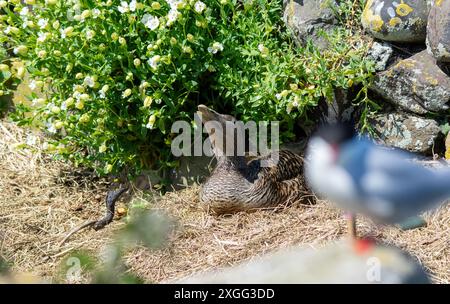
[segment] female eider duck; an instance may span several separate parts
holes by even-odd
[[[237,151],[237,142],[238,138],[236,129],[231,132],[227,132],[226,125],[237,121],[233,116],[221,114],[203,105],[198,105],[198,113],[208,133],[214,154],[217,160],[217,165],[209,177],[202,186],[200,192],[200,201],[204,207],[217,214],[227,214],[242,211],[248,211],[263,208],[274,207],[278,205],[284,205],[299,201],[307,197],[311,198],[310,193],[306,187],[303,175],[303,158],[287,149],[278,151],[278,159],[276,163],[272,153],[249,161],[245,156],[240,156],[235,153],[227,153],[226,145],[227,141],[235,143],[232,150]],[[215,128],[213,122],[222,128]],[[268,162],[271,166],[263,166]],[[224,131],[217,133],[217,129]]]

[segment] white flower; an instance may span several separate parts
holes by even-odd
[[[27,145],[32,146],[36,145],[37,141],[37,137],[31,134],[28,134],[27,136],[26,143]]]
[[[86,38],[89,40],[93,39],[94,35],[95,37],[95,32],[91,30],[88,30],[86,33]]]
[[[41,32],[39,34],[38,32],[38,37],[37,42],[41,43],[45,42],[46,38],[47,40],[48,34],[49,33],[45,33]]]
[[[137,6],[137,2],[136,0],[132,0],[129,5],[129,7],[130,11],[134,12],[135,11]]]
[[[54,125],[55,124],[49,123],[46,124],[47,128],[47,131],[52,134],[55,134],[57,131]]]
[[[218,42],[215,42],[211,45],[213,46],[208,47],[207,51],[213,54],[215,54],[220,51],[223,51],[223,44],[222,44]]]
[[[61,36],[61,38],[66,38],[68,36],[72,35],[74,28],[70,26],[65,29],[61,28],[60,30]]]
[[[277,100],[280,100],[282,97],[283,96],[279,93],[278,92],[275,96]]]
[[[27,18],[23,18],[22,27],[23,29],[27,28],[30,24],[30,22],[33,23],[31,22],[33,21],[29,21]]]
[[[106,96],[106,92],[102,90],[99,90],[98,93],[99,93],[99,97],[102,99],[104,99]]]
[[[98,18],[101,14],[101,11],[98,9],[96,8],[92,10],[92,15],[94,19]]]
[[[37,88],[37,84],[35,80],[32,80],[28,85],[31,90],[35,90]]]
[[[91,88],[95,86],[95,80],[94,78],[90,76],[86,76],[83,83],[85,85],[91,87]]]
[[[263,52],[265,48],[263,44],[259,44],[258,46],[258,50],[261,52]]]
[[[32,100],[32,106],[37,106],[41,105],[45,103],[45,100],[42,98],[36,98]]]
[[[77,100],[80,100],[81,93],[77,91],[75,91],[72,96],[74,98]]]
[[[167,16],[168,22],[167,20],[167,25],[169,26],[176,21],[181,14],[178,11],[178,10],[172,8],[169,12]]]
[[[263,57],[265,57],[269,55],[269,49],[262,44],[259,44],[258,47],[258,49],[261,53]]]
[[[204,4],[202,1],[197,1],[194,6],[194,10],[198,13],[202,13],[206,8],[205,2]]]
[[[158,28],[160,23],[158,18],[149,14],[145,14],[142,19],[141,21],[145,26],[151,30],[154,30]]]
[[[148,60],[148,63],[152,69],[157,69],[158,65],[159,60],[160,62],[161,57],[158,55],[156,55],[154,56]]]
[[[27,7],[23,7],[20,12],[20,15],[23,16],[27,16],[29,13],[29,8]]]
[[[42,29],[46,28],[48,24],[48,20],[46,19],[39,19],[37,25],[38,23],[38,26]]]
[[[123,0],[118,8],[119,12],[124,13],[131,12],[129,11],[133,12],[135,11],[137,6],[137,2],[136,0],[132,0],[129,4]]]
[[[126,13],[130,11],[128,3],[124,1],[122,1],[118,7],[119,12],[124,13]]]
[[[5,30],[4,29],[4,33],[8,35],[11,31],[11,26],[7,26]]]
[[[65,101],[61,103],[61,110],[66,111],[67,109],[67,104]]]
[[[180,6],[183,2],[183,0],[166,0],[167,4],[172,8],[170,9],[177,10],[179,8],[179,4]]]

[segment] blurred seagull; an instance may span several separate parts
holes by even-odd
[[[349,219],[349,231],[352,237],[356,239],[355,213],[360,213],[369,217],[379,223],[392,224],[400,223],[422,212],[435,207],[450,197],[450,168],[431,170],[411,161],[412,155],[403,151],[389,149],[376,145],[367,139],[357,137],[352,127],[345,125],[336,124],[322,127],[310,141],[308,145],[305,169],[306,180],[312,189],[317,193],[332,201],[342,208],[350,212]]]

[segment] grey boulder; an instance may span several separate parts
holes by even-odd
[[[421,266],[408,255],[397,248],[384,245],[369,245],[358,248],[357,244],[350,244],[350,242],[341,242],[332,244],[318,250],[298,247],[279,251],[238,265],[221,270],[197,275],[182,279],[173,283],[194,284],[200,283],[215,284],[266,284],[319,283],[385,284],[400,283],[429,283],[429,279]]]
[[[438,66],[435,59],[425,50],[407,59],[399,61],[398,63],[387,70],[376,75],[372,88],[376,92],[393,104],[405,110],[415,113],[420,114],[443,111],[449,109],[447,104],[450,100],[450,79]]]
[[[450,0],[436,0],[435,3],[431,9],[427,28],[427,48],[430,53],[439,61],[446,62],[450,62]]]
[[[368,0],[364,9],[362,16],[362,24],[366,31],[370,33],[376,38],[387,41],[398,42],[421,42],[425,41],[426,35],[427,20],[429,11],[429,6],[426,1],[422,0]]]
[[[431,152],[436,139],[440,133],[440,129],[438,123],[431,119],[427,119],[404,113],[388,113],[384,114],[378,114],[373,119],[372,124],[379,138],[383,144],[390,146],[407,150],[413,152],[426,154]]]
[[[336,19],[331,7],[337,5],[334,0],[283,0],[283,19],[287,27],[292,30],[295,40],[301,45],[305,45],[308,40],[310,40],[318,47],[322,49],[326,48],[328,44],[327,40],[321,35],[322,31],[327,32],[335,29]]]
[[[392,57],[394,53],[393,49],[389,44],[385,43],[374,42],[368,52],[367,57],[369,59],[375,62],[375,70],[377,71],[381,71],[385,70],[387,66],[389,61]]]

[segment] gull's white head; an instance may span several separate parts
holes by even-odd
[[[307,159],[309,159],[313,162],[317,162],[317,165],[321,165],[325,167],[332,165],[338,161],[342,145],[348,142],[354,138],[356,134],[354,128],[349,125],[343,124],[332,124],[321,127],[311,139],[308,145],[307,155]]]
[[[338,199],[345,195],[343,188],[350,188],[349,182],[345,172],[340,168],[338,164],[341,148],[343,144],[347,143],[354,138],[355,132],[353,128],[347,125],[336,124],[325,126],[319,129],[317,133],[312,137],[308,144],[306,155],[305,171],[306,179],[310,187],[317,193],[332,199]]]

